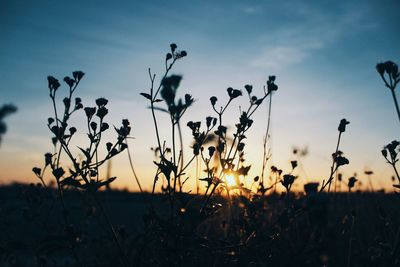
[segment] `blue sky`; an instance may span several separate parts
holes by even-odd
[[[45,125],[51,109],[46,80],[47,75],[53,75],[61,79],[75,70],[82,70],[87,74],[76,95],[83,98],[84,105],[93,105],[95,99],[101,96],[110,99],[110,123],[119,124],[120,119],[127,118],[132,122],[135,139],[131,141],[135,164],[146,188],[151,185],[152,153],[148,148],[156,143],[147,103],[138,94],[149,89],[148,67],[160,75],[163,69],[163,59],[172,41],[188,52],[188,57],[178,62],[173,72],[184,76],[181,92],[190,92],[196,100],[194,107],[186,115],[184,120],[200,120],[212,114],[208,99],[213,94],[221,99],[226,96],[226,87],[242,88],[244,84],[251,84],[260,92],[268,76],[275,73],[279,89],[273,98],[272,135],[272,162],[282,168],[288,170],[292,146],[308,146],[310,153],[303,163],[310,180],[322,180],[329,175],[330,155],[335,147],[338,122],[345,117],[351,122],[343,138],[342,148],[351,163],[342,170],[347,177],[357,172],[362,180],[364,170],[371,169],[375,172],[374,179],[376,187],[390,184],[391,169],[384,162],[380,152],[383,145],[397,138],[400,129],[389,90],[384,87],[375,69],[375,64],[389,59],[400,63],[398,27],[400,23],[398,12],[400,5],[399,1],[233,1],[84,1],[0,1],[0,79],[1,103],[15,103],[20,111],[7,119],[9,129],[0,150],[0,178],[3,183],[11,180],[30,181],[34,179],[31,168],[42,163],[42,154],[51,150],[50,135]],[[262,151],[260,145],[266,122],[266,106],[258,114],[248,142],[248,157],[256,170]],[[112,162],[118,185],[134,188],[125,154]],[[234,125],[239,110],[238,106],[247,104],[244,97],[231,111],[230,125]],[[84,142],[84,131],[76,142]],[[77,116],[77,125],[83,116]],[[188,135],[184,142],[190,143]],[[167,130],[163,135],[168,138]]]

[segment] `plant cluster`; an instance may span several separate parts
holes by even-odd
[[[17,109],[14,105],[10,104],[6,104],[1,107],[0,108],[0,143],[1,145],[2,137],[7,131],[7,127],[4,121],[3,122],[4,118],[17,111]]]
[[[357,182],[356,174],[345,183],[339,169],[350,162],[339,149],[342,136],[350,122],[345,119],[339,120],[338,135],[329,175],[321,184],[315,182],[304,184],[304,193],[295,194],[292,189],[298,178],[297,169],[300,163],[297,149],[289,171],[284,171],[276,166],[266,167],[271,155],[268,149],[272,96],[279,89],[274,75],[269,76],[263,89],[259,93],[249,83],[239,89],[228,86],[225,99],[210,96],[210,114],[201,121],[185,120],[185,115],[195,101],[190,93],[179,95],[182,76],[170,74],[174,65],[189,54],[173,43],[164,58],[165,70],[157,83],[156,76],[149,68],[150,90],[141,94],[148,102],[153,122],[156,147],[152,149],[155,154],[152,193],[140,193],[141,199],[135,198],[135,204],[140,203],[142,210],[132,211],[128,197],[117,203],[109,214],[99,197],[113,192],[100,190],[110,185],[116,177],[101,178],[100,167],[128,148],[127,141],[132,128],[125,118],[120,127],[113,127],[117,138],[111,142],[104,142],[104,133],[112,128],[105,120],[108,113],[108,99],[98,98],[95,106],[84,106],[82,100],[73,95],[85,74],[80,71],[73,72],[72,77],[64,77],[68,90],[60,109],[55,93],[60,91],[61,83],[52,76],[48,76],[48,86],[54,113],[48,120],[47,126],[52,134],[53,153],[46,153],[44,168],[34,167],[33,171],[40,181],[42,187],[34,187],[24,190],[23,194],[31,207],[46,192],[52,192],[44,172],[49,168],[58,194],[49,198],[51,203],[57,198],[61,204],[57,238],[65,240],[64,244],[73,260],[68,266],[107,266],[111,265],[132,266],[199,266],[203,265],[268,266],[396,266],[400,264],[399,249],[400,231],[397,211],[385,208],[384,199],[378,198],[374,207],[379,216],[371,216],[372,212],[367,204],[374,201],[358,201],[365,196],[351,193]],[[264,107],[269,111],[263,142],[262,170],[247,184],[252,165],[246,161],[246,144],[248,133],[255,126],[254,113]],[[378,64],[377,69],[385,83],[393,93],[399,80],[397,65],[391,62]],[[78,129],[71,125],[71,116],[77,112],[84,112],[88,145],[75,145]],[[400,184],[400,180],[396,167],[400,144],[394,140],[382,149],[382,154],[395,171]],[[239,112],[234,128],[228,128],[227,114],[235,112],[234,105],[238,98],[247,96],[249,104]],[[160,130],[160,112],[168,115],[170,135],[163,136]],[[183,131],[190,131],[192,140],[189,157],[184,155]],[[129,222],[133,215],[136,224],[130,228],[115,223],[118,212]],[[197,194],[191,194],[185,183],[190,179],[196,179]],[[73,208],[67,197],[79,198],[84,204]],[[343,182],[348,188],[348,193],[335,191]],[[377,227],[365,230],[365,222],[370,220]],[[188,171],[195,164],[196,176],[191,176]],[[41,257],[38,266],[45,266],[45,260]],[[333,185],[334,193],[329,193]],[[200,187],[205,189],[200,195]]]

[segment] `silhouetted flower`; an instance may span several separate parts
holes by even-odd
[[[96,100],[96,105],[99,107],[103,107],[107,105],[108,101],[107,99],[103,98],[99,98],[97,99]]]
[[[108,113],[108,109],[105,107],[104,106],[100,107],[97,111],[96,116],[100,118],[101,119],[103,119]]]
[[[248,85],[248,84],[244,86],[248,94],[250,95],[252,91],[252,87],[253,89],[252,85]]]
[[[396,65],[394,62],[390,61],[386,61],[384,64],[385,70],[389,75],[393,75],[393,74],[395,75],[398,71],[397,63]]]
[[[70,127],[69,130],[71,137],[75,132],[76,134],[77,129],[74,127]]]
[[[391,162],[394,164],[397,160],[398,151],[397,148],[400,144],[400,142],[396,140],[393,140],[391,143],[387,144],[381,152],[384,157],[388,160],[387,157],[389,152]]]
[[[183,50],[184,51],[180,51],[180,52],[175,54],[175,58],[177,59],[187,56],[187,52]]]
[[[102,132],[107,130],[108,128],[109,130],[109,124],[104,122],[101,124],[101,128],[100,131]]]
[[[56,91],[60,86],[60,84],[58,80],[52,76],[48,76],[47,78],[48,82],[48,86],[51,92],[53,90]]]
[[[74,71],[73,74],[73,76],[76,82],[78,82],[82,79],[85,74],[84,72],[80,71]]]
[[[387,151],[386,149],[385,149],[384,148],[381,152],[384,157],[387,158],[387,154],[388,156]]]
[[[60,167],[58,168],[53,170],[53,172],[52,172],[56,179],[59,180],[65,173],[65,172],[62,167]]]
[[[127,127],[125,128],[129,127],[130,123],[128,119],[123,119],[122,122],[123,127]]]
[[[349,178],[348,183],[349,190],[354,187],[357,180],[357,179],[353,176]]]
[[[378,63],[376,66],[376,68],[377,72],[381,75],[383,75],[385,71],[385,64],[383,63]]]
[[[345,132],[346,128],[346,125],[350,123],[350,122],[345,119],[342,119],[340,122],[339,126],[338,127],[338,131],[341,132]]]
[[[289,191],[291,186],[293,183],[295,179],[295,176],[289,174],[285,174],[284,176],[283,174],[283,180],[281,182],[283,186],[288,190],[286,191]]]
[[[112,148],[113,144],[111,142],[107,142],[106,145],[107,151],[110,151]]]
[[[93,121],[90,123],[91,130],[92,129],[94,131],[96,131],[97,127],[97,123]]]
[[[349,164],[349,160],[346,158],[341,156],[337,156],[335,159],[335,161],[337,165],[337,167],[342,166],[348,164]]]
[[[296,160],[295,160],[291,161],[292,170],[293,169],[295,169],[298,165]]]
[[[171,45],[170,43],[171,52],[174,53],[177,47],[178,46],[174,43],[172,43]]]
[[[172,58],[172,54],[171,53],[167,53],[166,56],[166,61],[167,61]]]
[[[194,100],[190,94],[185,94],[185,104],[186,106],[190,106],[193,102]]]
[[[67,109],[68,107],[69,109],[71,101],[70,100],[68,97],[65,97],[63,100],[64,105]]]
[[[213,107],[214,106],[215,106],[216,103],[218,99],[216,98],[218,97],[212,96],[210,99],[210,101]]]
[[[47,153],[44,155],[45,159],[45,166],[51,165],[52,163],[52,159],[53,155],[51,153]]]
[[[195,156],[199,155],[200,149],[200,147],[198,143],[195,143],[192,148],[193,148],[193,153]]]
[[[89,120],[91,120],[92,116],[96,113],[96,108],[94,107],[85,107],[84,110]]]
[[[75,110],[81,109],[83,108],[83,104],[80,102],[82,102],[81,98],[77,97],[76,99],[75,97]]]
[[[64,82],[67,83],[70,88],[70,89],[74,86],[75,82],[75,80],[67,76],[65,77],[64,78]]]
[[[41,168],[36,167],[35,166],[32,170],[36,176],[40,177],[41,173]]]
[[[178,88],[182,79],[182,76],[176,75],[172,75],[168,77],[167,77],[162,80],[162,88],[160,92],[162,97],[170,108],[174,103],[177,88]]]
[[[210,146],[209,148],[208,146],[209,155],[210,159],[214,154],[215,150],[216,150],[214,146]]]
[[[275,82],[275,78],[277,77],[274,76],[269,76],[269,78],[267,82],[267,87],[268,93],[271,93],[272,91],[276,91],[278,90],[278,86],[273,82]]]
[[[242,92],[240,90],[234,89],[230,87],[227,90],[229,97],[232,99],[236,98],[242,95]]]
[[[50,124],[54,123],[54,118],[50,118],[52,117],[48,118],[48,125],[52,125]]]
[[[218,127],[217,131],[215,131],[215,134],[221,137],[222,139],[223,137],[226,133],[227,129],[225,126],[221,125],[219,126]]]

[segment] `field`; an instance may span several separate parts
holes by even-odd
[[[178,213],[175,218],[176,224],[172,224],[168,215],[168,196],[114,191],[100,192],[97,197],[108,214],[107,218],[112,224],[121,247],[120,252],[113,239],[108,224],[95,200],[75,191],[66,191],[64,197],[71,222],[66,228],[61,222],[62,216],[56,190],[45,189],[39,185],[13,185],[0,188],[0,222],[1,232],[0,253],[1,266],[117,266],[125,264],[132,266],[337,266],[399,266],[400,213],[398,207],[400,200],[398,195],[378,193],[327,194],[291,195],[271,195],[266,197],[249,199],[238,197],[233,198],[233,215],[227,209],[227,199],[218,197],[211,200],[216,209],[203,216],[199,212],[200,197],[195,195],[180,195],[180,201],[188,203],[186,210]]]

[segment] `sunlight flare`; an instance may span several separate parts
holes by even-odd
[[[229,174],[225,176],[225,179],[227,186],[231,187],[233,186],[237,186],[236,179],[234,174]]]

